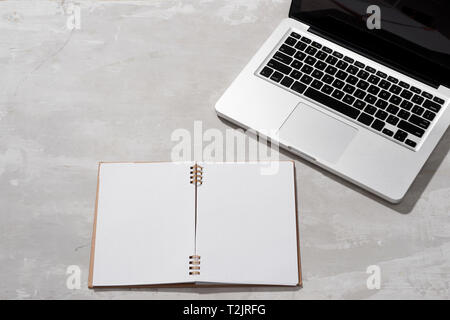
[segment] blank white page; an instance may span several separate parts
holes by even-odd
[[[281,161],[277,173],[270,175],[262,175],[260,168],[269,166],[267,162],[227,163],[203,163],[203,184],[198,187],[198,201],[197,252],[201,257],[201,274],[198,281],[237,284],[295,285],[299,284],[298,269],[295,192],[293,163]]]
[[[93,286],[143,285],[186,282],[193,280],[189,278],[189,256],[194,253],[195,187],[189,183],[191,163],[101,163],[99,174],[99,184],[93,274]]]

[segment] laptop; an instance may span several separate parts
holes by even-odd
[[[246,129],[252,129],[295,154],[316,164],[392,203],[400,202],[450,124],[450,22],[448,15],[450,4],[447,0],[422,1],[406,0],[293,0],[288,17],[282,21],[215,105],[217,115]]]

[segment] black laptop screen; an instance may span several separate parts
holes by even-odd
[[[290,12],[290,17],[304,22],[312,27],[310,31],[316,32],[342,45],[350,48],[412,76],[435,86],[442,84],[450,88],[450,0],[293,0]]]

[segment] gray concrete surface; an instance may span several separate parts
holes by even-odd
[[[419,298],[449,299],[450,295],[450,182],[449,131],[445,136],[420,174],[403,203],[391,205],[303,161],[283,152],[282,159],[296,159],[300,216],[301,253],[304,281],[303,289],[257,288],[233,289],[182,289],[88,290],[87,280],[98,161],[136,161],[169,160],[172,148],[171,133],[179,127],[192,131],[194,120],[202,120],[204,129],[217,128],[223,132],[230,126],[216,117],[213,107],[217,99],[288,11],[289,0],[111,1],[78,1],[81,8],[81,29],[69,31],[66,25],[68,1],[7,1],[0,3],[0,299],[82,299],[135,298],[139,299],[194,298],[215,299],[222,298],[287,299],[332,298],[340,299]],[[66,287],[66,270],[71,264],[81,267],[81,288],[72,290]],[[369,290],[366,286],[366,268],[377,264],[381,271],[381,289]]]

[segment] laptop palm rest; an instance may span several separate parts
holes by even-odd
[[[279,139],[292,148],[297,150],[301,153],[320,161],[321,160],[332,163],[336,163],[345,150],[357,133],[357,129],[322,112],[313,107],[301,102],[297,106],[279,130]]]

